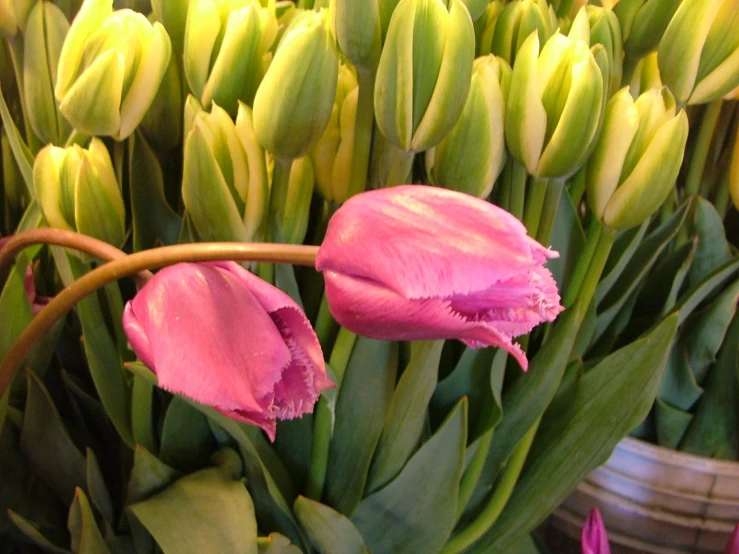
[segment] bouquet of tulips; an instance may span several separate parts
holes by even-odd
[[[739,84],[739,7],[736,0],[622,1],[542,0],[1,0],[0,94],[2,189],[0,274],[0,552],[153,553],[344,554],[538,552],[532,531],[631,430],[668,437],[671,445],[712,425],[717,411],[711,398],[736,394],[739,259],[729,237],[739,201],[739,115],[732,95]],[[691,413],[702,395],[709,417]],[[736,432],[736,417],[725,416],[722,426]]]

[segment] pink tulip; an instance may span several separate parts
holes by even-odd
[[[510,351],[525,371],[527,367],[526,355],[511,339],[529,332],[541,322],[554,320],[562,310],[555,280],[543,264],[558,255],[527,236],[525,227],[511,214],[483,200],[458,192],[428,186],[406,185],[362,193],[349,199],[330,220],[325,239],[318,253],[316,268],[324,273],[329,308],[338,322],[353,332],[373,338],[399,340],[458,338],[471,347],[498,346]]]
[[[739,554],[739,523],[735,526],[729,541],[726,546],[724,554]]]
[[[194,264],[182,263],[163,269],[126,305],[123,318],[125,332],[134,350],[143,362],[156,373],[160,387],[210,406],[236,420],[260,426],[274,441],[277,419],[291,419],[311,412],[321,390],[334,386],[327,375],[319,342],[304,313],[290,297],[232,262]]]
[[[608,539],[604,524],[600,513],[597,508],[590,509],[590,511],[583,527],[581,539],[582,554],[610,554],[610,548]]]

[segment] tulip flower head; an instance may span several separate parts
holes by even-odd
[[[292,419],[311,412],[321,390],[334,386],[327,375],[319,342],[302,310],[284,293],[258,278],[233,261],[196,264],[179,263],[162,270],[126,305],[123,318],[125,332],[134,350],[143,362],[156,373],[161,388],[191,398],[236,420],[259,426],[274,440],[277,419]]]
[[[525,227],[509,213],[485,201],[459,192],[419,185],[406,185],[362,193],[349,199],[330,220],[325,239],[317,254],[316,268],[324,273],[329,309],[338,322],[355,333],[379,339],[402,340],[458,338],[471,347],[496,346],[504,348],[515,357],[524,370],[528,367],[526,356],[512,338],[529,332],[543,321],[553,321],[562,310],[556,284],[550,272],[542,266],[548,258],[557,257],[557,253],[545,248],[527,235]]]
[[[610,548],[608,539],[604,524],[599,509],[595,508],[590,510],[582,531],[581,540],[582,554],[610,554]]]

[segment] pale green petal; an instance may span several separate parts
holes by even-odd
[[[50,227],[74,231],[73,222],[67,221],[62,212],[61,207],[62,200],[61,195],[61,185],[59,177],[59,173],[66,154],[64,149],[52,145],[48,145],[37,153],[33,168],[33,175],[36,197],[40,204],[45,218]]]
[[[106,190],[101,187],[102,182],[91,160],[86,156],[82,158],[78,172],[78,177],[75,189],[75,220],[77,231],[96,238],[118,247],[122,245],[125,239],[125,219],[123,202],[120,191],[117,187],[112,190]]]
[[[255,238],[264,221],[267,214],[269,199],[269,184],[268,180],[265,153],[258,141],[254,132],[251,108],[240,102],[235,128],[238,137],[247,159],[248,167],[248,185],[245,198],[244,223],[246,232],[250,239]]]
[[[191,90],[199,100],[202,96],[210,71],[210,66],[214,47],[221,28],[221,21],[217,3],[212,0],[190,0],[184,39],[184,49],[183,60],[186,77]]]

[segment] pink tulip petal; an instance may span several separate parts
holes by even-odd
[[[133,329],[132,337],[140,344],[142,332],[148,339],[148,347],[141,353],[151,358],[148,364],[157,375],[160,387],[181,394],[264,427],[268,434],[272,431],[266,423],[275,419],[272,409],[275,384],[280,380],[282,370],[291,363],[290,352],[271,319],[251,292],[228,273],[204,264],[179,264],[163,270],[134,298],[124,320],[124,327]],[[133,317],[139,325],[132,324]]]
[[[515,357],[525,371],[527,367],[527,358],[518,345],[512,343],[513,335],[508,330],[530,330],[536,324],[527,322],[518,327],[501,330],[496,322],[470,318],[454,310],[450,301],[442,298],[406,299],[393,291],[368,281],[330,271],[324,273],[329,306],[334,317],[343,325],[357,333],[372,338],[388,340],[406,340],[458,338],[473,347],[490,346],[502,347]],[[372,313],[367,312],[367,306],[372,306]]]
[[[610,547],[605,527],[600,512],[596,507],[590,510],[583,528],[581,538],[582,554],[610,554]]]
[[[726,546],[724,554],[739,554],[739,523],[735,526],[729,541]]]
[[[524,226],[509,213],[483,200],[441,188],[412,185],[408,185],[363,193],[348,200],[330,221],[325,239],[318,254],[316,266],[319,271],[332,271],[381,283],[409,299],[461,295],[488,289],[492,284],[509,279],[524,271],[529,271],[557,254],[544,248],[527,236]]]

